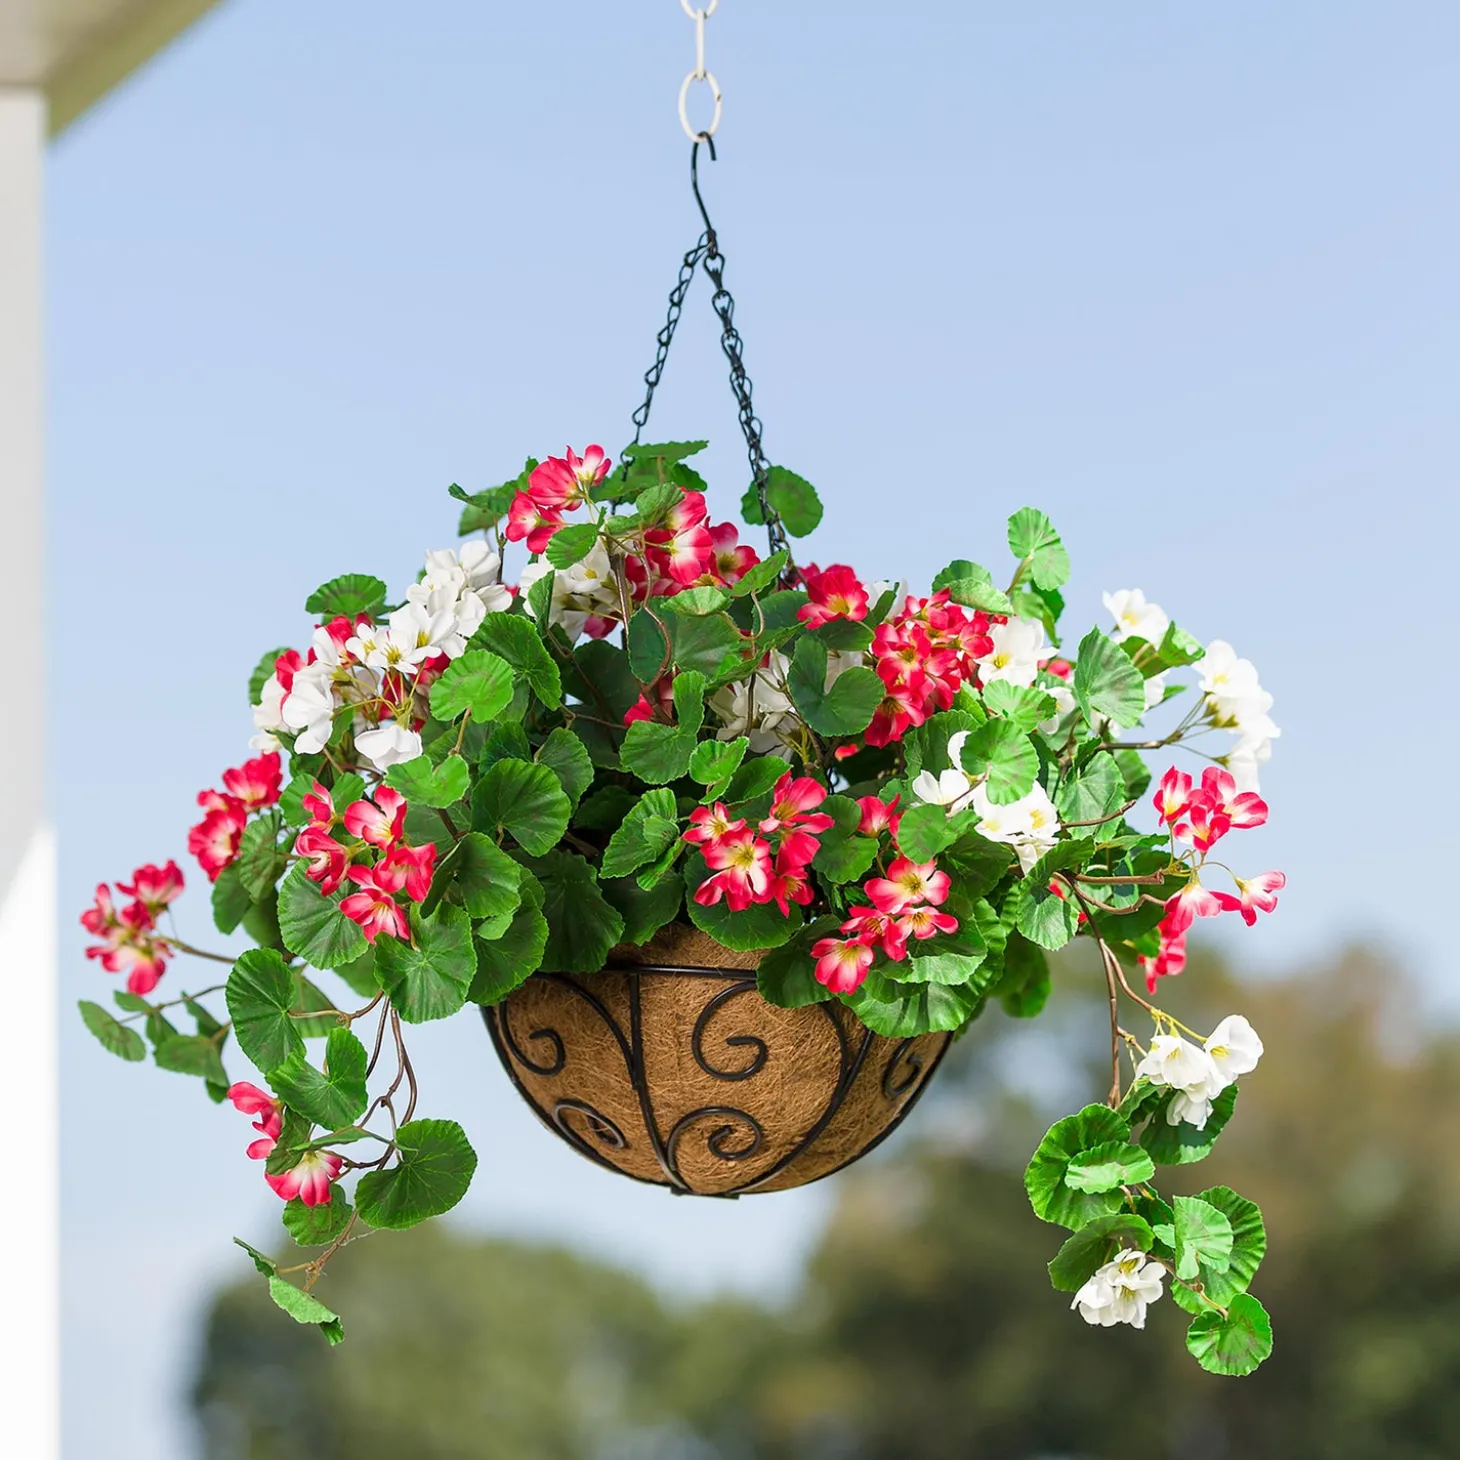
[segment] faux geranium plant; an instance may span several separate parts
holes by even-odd
[[[1203,1039],[1154,1003],[1162,979],[1180,973],[1193,920],[1235,911],[1249,924],[1275,906],[1281,873],[1242,877],[1214,855],[1223,837],[1267,820],[1256,777],[1277,732],[1253,667],[1223,642],[1199,643],[1134,589],[1105,596],[1113,621],[1072,642],[1059,637],[1069,557],[1046,515],[1026,507],[1008,521],[1008,575],[957,558],[919,596],[852,571],[758,556],[731,524],[711,524],[691,442],[634,446],[617,472],[598,447],[528,465],[515,481],[462,499],[461,547],[434,551],[399,601],[372,575],[337,576],[305,601],[315,625],[307,647],[266,653],[250,682],[257,754],[204,793],[187,845],[210,883],[214,924],[257,945],[236,958],[192,946],[171,925],[184,878],[176,863],[143,866],[82,916],[103,969],[127,976],[114,1013],[84,1001],[84,1021],[110,1052],[200,1078],[209,1096],[252,1118],[250,1156],[280,1199],[287,1234],[318,1253],[294,1266],[247,1247],[282,1309],[338,1342],[343,1327],[317,1291],[331,1254],[372,1230],[406,1228],[452,1209],[467,1191],[477,1160],[459,1123],[418,1113],[421,1084],[406,1045],[411,1026],[503,999],[539,969],[592,974],[621,946],[685,919],[729,950],[761,950],[759,992],[782,1007],[839,999],[873,1032],[899,1037],[964,1028],[994,1006],[1019,1019],[1039,1015],[1051,987],[1047,954],[1080,937],[1096,943],[1110,1004],[1110,1085],[1105,1098],[1056,1123],[1034,1153],[1026,1183],[1037,1216],[1070,1230],[1049,1271],[1087,1323],[1137,1325],[1165,1292],[1192,1316],[1187,1345],[1207,1370],[1246,1374],[1271,1350],[1269,1320],[1249,1289],[1266,1245],[1258,1207],[1225,1187],[1164,1199],[1157,1171],[1210,1152],[1263,1048],[1247,1021],[1234,1014]],[[822,515],[811,485],[779,467],[744,500],[745,517],[804,536]],[[158,997],[175,954],[221,963],[224,980]],[[1176,746],[1197,756],[1192,772],[1162,763]],[[527,553],[510,587],[501,568],[512,550]]]

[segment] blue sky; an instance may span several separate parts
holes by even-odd
[[[1263,785],[1274,815],[1249,855],[1291,878],[1279,915],[1230,946],[1254,971],[1289,965],[1359,936],[1384,940],[1452,1011],[1457,959],[1443,919],[1430,910],[1460,809],[1440,736],[1460,712],[1446,638],[1456,519],[1460,217],[1453,146],[1460,14],[1444,3],[1015,7],[726,0],[708,26],[709,63],[726,90],[720,161],[705,171],[771,457],[816,481],[829,508],[813,556],[923,583],[953,555],[1002,563],[1003,519],[1028,501],[1051,513],[1074,556],[1070,624],[1094,622],[1102,589],[1138,585],[1201,638],[1225,637],[1259,666],[1284,734]],[[97,993],[73,918],[95,882],[182,851],[194,793],[244,754],[246,675],[263,649],[305,637],[304,596],[340,570],[408,581],[424,548],[453,540],[447,482],[489,486],[566,442],[622,445],[680,255],[697,233],[673,97],[693,58],[693,29],[677,6],[388,4],[231,0],[54,147],[49,185],[51,788],[62,839],[63,1000]],[[228,1236],[267,1237],[276,1207],[242,1152],[247,1126],[162,1073],[115,1065],[65,1019],[67,1455],[170,1460],[188,1453],[180,1406],[200,1309],[218,1278],[240,1273]],[[482,1228],[563,1235],[686,1284],[785,1286],[831,1195],[826,1189],[733,1204],[671,1202],[599,1172],[541,1134],[513,1098],[478,1027],[466,1018],[422,1032],[429,1110],[463,1118],[484,1160],[464,1217]],[[731,514],[747,476],[702,280],[692,297],[655,417],[656,436],[709,435],[714,514]],[[182,903],[184,931],[214,940],[201,893]]]

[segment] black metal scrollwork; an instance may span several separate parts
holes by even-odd
[[[728,1001],[741,995],[757,992],[757,984],[754,978],[737,982],[718,993],[707,1003],[695,1022],[691,1040],[691,1052],[700,1069],[717,1080],[732,1082],[742,1081],[753,1077],[763,1069],[769,1057],[769,1051],[765,1041],[757,1036],[748,1034],[727,1036],[723,1042],[727,1047],[753,1049],[754,1053],[749,1064],[743,1068],[734,1070],[721,1069],[710,1063],[704,1051],[704,1037],[710,1021]]]
[[[585,1137],[568,1123],[569,1116],[582,1116],[587,1130],[600,1144],[614,1150],[624,1150],[629,1146],[623,1131],[608,1117],[587,1103],[579,1100],[565,1099],[555,1103],[552,1112],[553,1124],[570,1142],[581,1149],[585,1146]]]
[[[906,1038],[897,1045],[889,1059],[883,1074],[882,1089],[884,1096],[891,1101],[898,1101],[916,1087],[925,1074],[925,1063],[916,1048],[916,1039]],[[902,1073],[898,1073],[900,1064],[907,1066]]]
[[[679,1148],[681,1141],[692,1126],[707,1119],[718,1119],[724,1122],[710,1131],[706,1143],[708,1151],[718,1160],[737,1162],[751,1158],[763,1148],[765,1136],[764,1129],[756,1119],[745,1111],[725,1106],[712,1106],[695,1110],[682,1117],[671,1130],[665,1148],[667,1164],[675,1178],[688,1187],[680,1171]],[[730,1142],[749,1135],[748,1143],[736,1150]]]

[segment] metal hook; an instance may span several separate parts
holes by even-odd
[[[708,148],[711,161],[717,160],[715,144],[712,136],[707,133],[700,133],[693,141],[691,159],[691,178],[693,194],[704,222],[706,237],[712,251],[715,249],[715,229],[711,222],[699,188],[697,164],[699,146],[703,142]]]

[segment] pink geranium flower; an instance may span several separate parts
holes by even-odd
[[[667,513],[664,526],[650,530],[644,535],[652,565],[679,585],[691,585],[709,572],[714,559],[714,543],[706,523],[708,512],[702,493],[685,491],[681,501]]]
[[[784,916],[788,916],[791,902],[805,906],[813,900],[814,890],[806,876],[806,865],[795,858],[788,850],[783,848],[776,858],[773,874],[763,901],[775,901]]]
[[[1235,779],[1229,771],[1210,765],[1202,774],[1202,793],[1218,814],[1225,817],[1232,829],[1251,829],[1262,825],[1268,820],[1269,810],[1266,802],[1255,792],[1238,793]]]
[[[300,831],[294,842],[294,853],[306,862],[306,876],[320,884],[320,891],[327,896],[336,891],[344,879],[349,857],[347,849],[330,835],[323,825],[314,823]]]
[[[429,892],[433,874],[436,846],[428,842],[419,846],[395,845],[376,869],[376,884],[394,891],[403,889],[409,899],[418,902],[423,901]]]
[[[867,616],[869,604],[866,590],[850,566],[836,564],[819,571],[812,564],[801,570],[808,594],[808,603],[798,611],[798,618],[813,629],[833,620],[860,621]]]
[[[766,899],[773,870],[770,846],[747,829],[726,835],[702,848],[704,859],[714,872],[695,892],[695,901],[702,906],[715,906],[724,898],[731,911],[744,911],[753,904]]]
[[[1145,974],[1148,992],[1154,993],[1159,978],[1178,975],[1186,965],[1186,931],[1173,931],[1168,920],[1163,920],[1158,929],[1160,940],[1159,951],[1154,957],[1142,956],[1139,961]]]
[[[526,541],[528,552],[542,553],[554,534],[564,525],[562,512],[541,506],[525,493],[518,493],[509,508],[505,537],[508,542]]]
[[[279,799],[281,780],[281,760],[278,752],[271,752],[245,762],[243,766],[227,770],[223,773],[222,780],[226,793],[234,798],[248,811],[261,809],[274,804]]]
[[[1195,918],[1217,916],[1222,910],[1222,904],[1216,895],[1202,886],[1194,873],[1181,891],[1167,900],[1164,925],[1173,934],[1184,933],[1191,925]]]
[[[401,839],[408,807],[404,797],[390,786],[383,785],[376,788],[373,799],[362,799],[351,804],[344,812],[344,826],[348,833],[378,848],[388,849]]]
[[[904,856],[893,862],[886,878],[872,878],[864,886],[864,891],[880,912],[896,915],[923,902],[940,905],[946,900],[951,885],[948,875],[938,870],[934,862],[919,864]]]
[[[282,1130],[282,1108],[280,1102],[257,1086],[247,1082],[238,1082],[228,1087],[227,1097],[241,1113],[257,1117],[252,1127],[262,1135],[247,1147],[246,1152],[250,1159],[265,1159],[271,1152]]]
[[[402,875],[395,889],[382,885],[376,874],[376,869],[356,866],[349,869],[347,876],[360,889],[341,900],[340,911],[360,926],[368,942],[372,944],[382,933],[405,940],[409,938],[409,924],[404,911],[394,899],[392,892],[405,883]],[[397,880],[392,873],[386,872],[385,883]]]
[[[169,860],[165,866],[160,868],[153,864],[147,864],[133,871],[131,883],[119,882],[117,886],[119,891],[140,901],[154,917],[179,896],[184,888],[183,874],[174,860]]]
[[[301,1153],[298,1163],[288,1171],[275,1174],[265,1173],[265,1179],[272,1190],[284,1200],[298,1198],[306,1207],[330,1203],[331,1198],[331,1185],[339,1176],[343,1166],[343,1159],[332,1151],[314,1150]]]
[[[197,860],[211,882],[216,881],[221,871],[235,859],[247,818],[247,813],[240,802],[215,791],[206,791],[199,794],[199,803],[210,807],[202,822],[190,829],[188,836],[188,850]]]
[[[549,509],[572,510],[590,500],[592,489],[605,478],[611,467],[611,462],[599,445],[590,445],[585,450],[583,457],[579,458],[571,447],[565,448],[565,456],[561,458],[548,457],[530,473],[527,495],[541,507]]]
[[[1191,802],[1193,786],[1192,777],[1172,766],[1163,774],[1153,801],[1162,822],[1168,826],[1175,826],[1186,812]]]
[[[811,951],[815,962],[814,974],[818,981],[836,994],[848,994],[855,991],[863,982],[874,958],[872,947],[858,941],[827,938],[815,943]]]
[[[957,932],[959,924],[955,917],[927,906],[911,907],[897,918],[897,926],[904,937],[912,937],[919,940],[925,940],[940,934],[949,935]]]
[[[710,807],[697,807],[690,815],[690,826],[683,834],[683,840],[693,844],[706,845],[714,844],[727,835],[744,830],[747,823],[742,819],[733,818],[723,802],[716,802]]]
[[[1255,926],[1258,912],[1270,913],[1274,911],[1278,903],[1277,893],[1286,886],[1285,873],[1270,870],[1250,879],[1235,878],[1239,896],[1219,892],[1214,895],[1223,910],[1240,912],[1247,926]]]
[[[761,561],[756,551],[748,545],[740,545],[735,524],[727,522],[709,527],[712,554],[710,573],[717,583],[728,586],[738,583],[750,569]]]
[[[857,800],[862,815],[857,829],[860,834],[868,836],[878,836],[884,831],[889,831],[895,836],[900,817],[896,810],[900,796],[896,796],[888,803],[875,796],[867,796]]]
[[[895,918],[869,905],[858,905],[849,909],[849,919],[841,925],[840,931],[853,935],[854,940],[870,947],[880,947],[885,956],[896,962],[903,961],[907,955],[906,944],[907,932]]]

